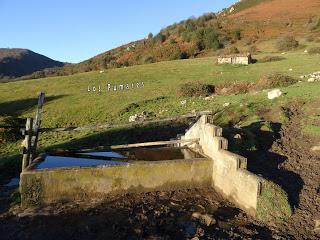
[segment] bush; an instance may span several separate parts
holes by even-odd
[[[313,47],[315,48],[308,49],[308,53],[311,55],[318,54],[320,54],[320,47]]]
[[[143,61],[146,65],[147,64],[154,63],[155,61],[154,57],[150,56],[146,56]]]
[[[223,51],[224,55],[237,54],[241,52],[234,46],[233,46],[229,48],[227,48]]]
[[[269,88],[284,87],[292,85],[298,82],[298,80],[290,76],[284,75],[280,73],[274,73],[263,77],[258,81],[255,87],[258,90]]]
[[[285,60],[285,59],[287,59],[281,56],[266,56],[262,58],[257,61],[263,63],[270,62]]]
[[[241,30],[239,29],[237,29],[233,31],[232,34],[234,39],[236,40],[240,40],[241,38]]]
[[[180,96],[187,97],[194,97],[201,96],[205,97],[214,94],[215,90],[215,89],[214,85],[199,83],[194,83],[190,82],[188,83],[182,84],[179,89],[178,95]]]
[[[298,47],[299,46],[299,42],[292,36],[284,36],[278,40],[277,45],[278,50],[283,51],[287,51],[292,50]]]

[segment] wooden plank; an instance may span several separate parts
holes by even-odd
[[[66,150],[60,149],[53,151],[49,151],[46,153],[51,154],[75,153],[88,152],[99,151],[116,150],[130,148],[146,147],[155,146],[161,146],[175,144],[183,143],[187,144],[191,144],[199,142],[199,139],[187,139],[185,140],[179,140],[163,141],[149,142],[141,143],[127,144],[121,145],[105,146],[101,146],[94,148],[89,149],[73,150]]]
[[[199,139],[190,139],[186,140],[180,140],[162,141],[152,142],[138,143],[132,144],[116,145],[109,147],[114,150],[118,149],[133,148],[143,147],[154,146],[169,145],[173,144],[186,143],[194,143],[199,142]]]
[[[22,171],[29,166],[30,162],[31,144],[32,132],[33,123],[33,119],[31,118],[27,118],[26,125],[26,133],[25,138],[22,145],[23,145],[23,152],[22,167]]]
[[[45,93],[41,92],[38,97],[38,104],[35,121],[34,120],[33,127],[33,132],[32,147],[30,159],[33,160],[36,154],[36,151],[38,142],[39,132],[41,121],[43,105],[44,105]]]
[[[210,115],[213,113],[210,111],[204,111],[202,112],[194,113],[190,114],[182,115],[174,117],[157,120],[146,121],[142,122],[133,123],[125,124],[119,124],[115,125],[109,124],[94,126],[89,126],[79,127],[73,126],[75,127],[55,128],[44,128],[38,130],[41,132],[54,132],[73,131],[94,130],[102,129],[119,128],[131,127],[138,126],[142,126],[154,123],[159,123],[164,122],[175,121],[189,118],[193,118],[198,117],[204,115]]]

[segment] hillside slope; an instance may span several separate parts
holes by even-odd
[[[266,41],[272,41],[283,35],[292,35],[300,38],[312,40],[316,43],[320,40],[320,0],[307,0],[303,1],[303,8],[300,0],[242,0],[218,13],[207,13],[197,18],[191,18],[171,25],[161,30],[158,34],[154,35],[150,33],[145,39],[138,40],[100,54],[85,61],[75,64],[69,64],[57,69],[51,69],[34,73],[28,78],[39,78],[51,76],[71,75],[77,73],[138,65],[170,60],[205,57],[222,54],[231,54],[241,52],[250,52],[255,53],[260,50],[264,51],[264,45]],[[278,51],[272,45],[270,51]]]
[[[50,58],[26,49],[12,48],[0,48],[0,78],[13,78],[20,77],[26,75],[32,74],[33,72],[42,70],[46,68],[59,67],[64,66],[64,63],[50,59]]]

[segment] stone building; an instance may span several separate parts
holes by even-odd
[[[218,64],[236,64],[247,65],[252,63],[252,58],[250,53],[246,53],[248,54],[243,54],[227,55],[219,56],[218,59]]]

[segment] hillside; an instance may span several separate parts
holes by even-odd
[[[7,79],[20,77],[26,75],[32,74],[33,72],[42,70],[47,68],[60,67],[64,66],[64,63],[53,60],[47,57],[42,55],[26,49],[12,48],[0,48],[0,79]]]
[[[241,52],[250,52],[255,53],[266,49],[274,51],[279,51],[275,46],[264,46],[266,41],[275,40],[284,35],[291,35],[298,38],[303,36],[310,41],[319,41],[320,37],[320,17],[319,13],[320,6],[320,2],[316,0],[308,0],[304,1],[303,11],[300,11],[301,1],[297,0],[289,0],[290,4],[284,0],[243,0],[218,13],[208,13],[196,18],[191,18],[174,24],[163,29],[154,36],[150,34],[144,39],[133,42],[127,44],[103,53],[80,63],[67,65],[63,68],[40,72],[33,74],[32,78],[37,78],[47,76],[51,76],[68,75],[76,73],[146,64],[163,61],[172,60],[203,57],[224,54],[229,54]]]

